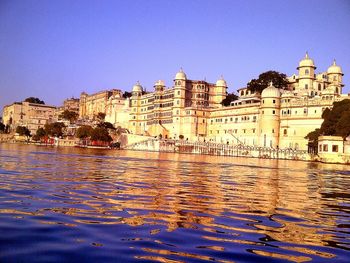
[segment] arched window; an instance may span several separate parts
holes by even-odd
[[[305,71],[305,75],[308,75],[309,74],[309,70],[307,68]]]
[[[318,90],[321,91],[321,84],[319,82],[318,86]]]
[[[284,129],[283,135],[284,134],[286,137],[287,133],[287,129]]]

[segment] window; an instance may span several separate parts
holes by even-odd
[[[273,109],[272,114],[275,114],[275,110],[274,111]]]
[[[320,144],[319,147],[319,151],[322,152],[322,144]]]
[[[277,101],[273,100],[273,104],[275,104],[275,102]]]
[[[338,152],[338,145],[332,145],[332,152]]]
[[[177,94],[180,95],[180,91],[178,91]]]
[[[325,144],[323,146],[323,151],[326,152],[328,151],[328,146],[329,145]]]
[[[319,82],[318,86],[318,90],[321,91],[321,84]]]
[[[305,89],[308,89],[308,84],[305,84]]]
[[[305,71],[305,75],[308,75],[309,74],[309,70],[307,68]]]
[[[272,133],[274,133],[274,129],[272,129]]]
[[[283,131],[284,136],[287,136],[287,129],[284,129],[284,133]]]

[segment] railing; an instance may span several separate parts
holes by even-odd
[[[129,145],[125,149],[153,151],[167,152],[188,153],[195,154],[214,155],[225,156],[248,157],[262,158],[279,159],[302,160],[309,160],[310,156],[307,151],[299,150],[288,148],[284,149],[264,147],[252,146],[240,144],[232,145],[209,142],[191,142],[183,140],[167,140],[149,139],[144,141]]]

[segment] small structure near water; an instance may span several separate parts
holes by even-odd
[[[319,161],[329,163],[341,163],[350,164],[350,136],[348,136],[345,140],[340,136],[320,136],[318,139],[318,153]]]

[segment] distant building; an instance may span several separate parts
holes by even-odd
[[[5,106],[3,109],[3,121],[5,125],[9,125],[11,131],[15,131],[17,126],[25,126],[30,130],[33,135],[39,127],[44,127],[45,123],[50,123],[56,121],[55,115],[56,107],[54,106],[33,103],[22,101],[24,102],[16,102],[10,105]]]
[[[107,91],[103,91],[90,95],[84,92],[82,92],[80,96],[79,109],[79,118],[85,120],[93,120],[96,118],[97,114],[101,112],[106,114],[107,106],[107,104],[110,104],[110,100],[109,100],[111,97],[116,98],[120,98],[120,100],[125,100],[122,96],[122,91],[115,89]]]
[[[80,100],[77,98],[75,98],[71,97],[73,98],[69,98],[65,100],[64,99],[63,106],[59,107],[56,108],[56,116],[58,120],[59,118],[59,116],[66,110],[72,111],[77,113],[78,115],[79,113],[79,104]]]

